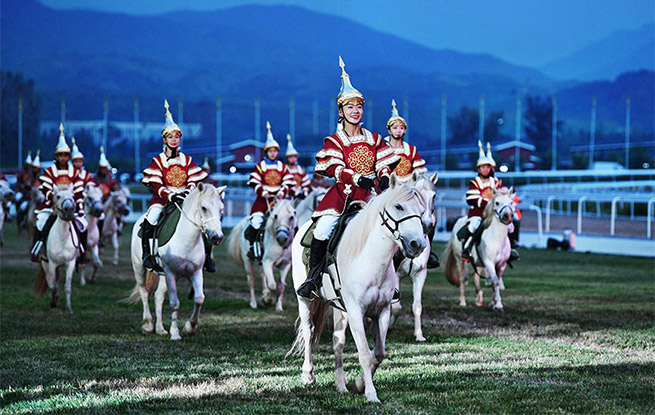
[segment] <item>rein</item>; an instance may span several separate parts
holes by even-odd
[[[421,221],[421,216],[417,214],[408,215],[403,218],[397,220],[391,216],[385,207],[382,212],[379,212],[382,222],[381,226],[385,226],[391,233],[393,238],[397,240],[403,239],[399,232],[399,225],[403,222],[409,220],[413,218],[417,218]],[[394,227],[389,226],[389,221],[393,222]],[[385,219],[385,213],[387,217]]]
[[[508,225],[508,223],[505,223],[501,218],[501,216],[503,212],[506,208],[509,208],[512,216],[514,215],[514,212],[510,204],[506,204],[508,205],[504,205],[498,210],[494,209],[494,213],[500,222],[506,225]]]
[[[188,216],[185,211],[181,208],[177,202],[172,202],[175,206],[182,214],[188,221],[198,228],[199,228],[202,233],[207,237],[207,231],[206,224],[211,221],[216,219],[221,220],[221,215],[215,216],[208,219],[203,219],[200,224],[199,224]],[[196,215],[199,210],[197,206],[196,211]]]

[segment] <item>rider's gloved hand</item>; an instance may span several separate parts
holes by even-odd
[[[373,180],[369,178],[362,176],[358,179],[357,184],[357,186],[366,190],[370,191],[374,188],[375,184]]]
[[[186,195],[184,192],[179,192],[181,193],[176,193],[171,197],[171,201],[180,205],[182,204],[184,200]]]
[[[277,199],[283,199],[285,195],[285,192],[283,190],[279,190],[276,194],[277,195],[275,195]]]
[[[264,199],[267,199],[271,197],[268,191],[263,191],[261,195]]]
[[[384,176],[379,179],[379,185],[380,191],[383,191],[389,188],[389,178],[388,176]]]

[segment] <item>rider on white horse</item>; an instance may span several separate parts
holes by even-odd
[[[477,161],[478,176],[470,181],[468,190],[466,194],[467,204],[471,205],[468,215],[469,219],[466,226],[462,230],[462,234],[458,236],[462,243],[462,248],[461,259],[468,262],[472,261],[470,250],[479,240],[480,234],[476,233],[482,221],[482,217],[486,206],[493,197],[493,189],[503,188],[502,181],[494,176],[494,169],[496,165],[491,153],[490,144],[487,142],[487,153],[485,154],[482,143],[478,140],[479,150],[479,157]],[[513,248],[509,262],[519,259],[519,253]]]
[[[382,192],[389,187],[389,176],[399,158],[380,136],[362,128],[360,124],[363,116],[364,99],[362,94],[352,86],[349,75],[345,72],[345,66],[340,56],[342,86],[337,99],[339,118],[339,126],[336,133],[325,138],[323,147],[316,155],[317,163],[315,167],[315,173],[332,178],[336,180],[317,207],[312,217],[317,223],[313,233],[310,251],[309,270],[306,281],[298,288],[297,294],[306,299],[311,300],[318,297],[318,292],[320,288],[323,263],[327,250],[329,239],[339,219],[351,201],[367,201],[375,188],[375,178],[379,179],[379,187]]]
[[[425,160],[418,154],[416,147],[404,141],[404,137],[407,129],[407,123],[405,119],[399,115],[396,105],[395,100],[392,100],[392,111],[391,116],[386,124],[389,135],[385,139],[389,145],[400,158],[400,161],[394,170],[400,183],[405,183],[411,180],[413,173],[422,174],[427,172]],[[431,269],[439,266],[439,259],[435,253],[431,251],[428,261],[427,268]],[[434,225],[428,231],[429,242],[431,243],[434,237]]]
[[[36,217],[36,228],[31,255],[31,262],[40,262],[40,251],[57,216],[54,212],[53,190],[58,185],[72,185],[77,209],[74,222],[76,226],[73,227],[77,232],[81,242],[80,247],[81,254],[77,261],[84,264],[90,261],[86,251],[87,222],[84,215],[83,198],[83,183],[79,176],[79,171],[72,165],[68,164],[71,154],[71,150],[65,139],[63,123],[59,125],[60,132],[59,140],[55,150],[55,163],[50,167],[46,169],[40,178],[41,184],[39,188],[44,195],[44,201],[37,210]]]
[[[287,134],[287,139],[288,143],[285,155],[287,165],[290,173],[293,175],[294,183],[291,189],[291,195],[295,200],[302,199],[308,196],[311,191],[311,182],[303,167],[298,164],[298,153],[293,145],[290,134]]]
[[[256,198],[251,209],[251,214],[250,223],[244,232],[244,236],[250,245],[247,255],[249,259],[261,258],[261,251],[255,242],[260,229],[264,221],[264,215],[270,208],[270,203],[277,199],[284,199],[289,193],[289,189],[294,185],[294,179],[287,166],[282,162],[277,160],[280,146],[273,136],[270,123],[267,121],[267,138],[264,148],[265,158],[255,166],[255,170],[251,174],[248,184],[253,187],[256,194]]]
[[[152,159],[151,164],[143,171],[144,177],[141,182],[152,191],[153,197],[143,222],[142,242],[143,254],[143,266],[148,269],[160,272],[163,271],[152,256],[149,241],[154,236],[154,230],[164,206],[168,202],[177,203],[179,207],[188,193],[208,175],[193,162],[191,157],[182,153],[179,149],[182,133],[181,129],[173,120],[167,100],[164,101],[166,119],[162,134],[164,145],[164,151]],[[204,270],[210,272],[216,272],[215,264],[211,257],[211,245],[203,235],[205,251],[205,257]]]

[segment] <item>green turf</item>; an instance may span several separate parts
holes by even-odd
[[[326,328],[315,363],[316,385],[307,388],[300,384],[301,358],[284,356],[293,341],[297,302],[290,288],[285,295],[285,312],[277,313],[271,308],[250,309],[245,274],[227,258],[224,245],[216,250],[219,273],[205,275],[206,300],[197,334],[172,343],[167,337],[140,334],[141,306],[118,303],[133,287],[128,251],[129,239],[124,235],[119,267],[112,267],[108,250],[97,283],[81,287],[77,275],[73,287],[73,316],[62,309],[49,309],[49,298],[32,298],[30,288],[35,276],[35,264],[28,262],[26,239],[17,236],[10,223],[0,253],[0,414],[9,413],[223,413],[246,414],[292,413],[305,414],[430,414],[434,413],[475,414],[644,414],[655,413],[655,261],[648,259],[522,249],[522,261],[505,275],[504,313],[474,307],[473,286],[467,288],[468,308],[458,308],[458,290],[447,283],[440,269],[430,273],[424,293],[423,325],[427,343],[415,343],[411,313],[411,281],[402,281],[404,311],[396,329],[389,332],[387,347],[388,356],[373,378],[382,404],[367,404],[363,396],[337,393],[334,383],[330,328]],[[360,373],[354,344],[349,334],[345,352],[345,369],[349,382]],[[181,322],[189,316],[193,304],[186,298],[188,283],[181,282]],[[165,326],[171,316],[165,305]],[[490,299],[490,288],[485,287],[486,302]]]

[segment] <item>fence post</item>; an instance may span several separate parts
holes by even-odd
[[[655,197],[654,197],[650,199],[649,200],[647,206],[647,239],[651,239],[651,225],[653,210],[653,203],[655,203]]]
[[[585,200],[589,199],[588,198],[587,196],[581,196],[578,200],[578,207],[577,228],[577,233],[579,234],[583,233],[581,232],[582,218],[582,212],[583,214]]]
[[[555,197],[554,195],[549,195],[546,202],[546,221],[545,228],[546,232],[550,232],[550,220],[551,208],[551,204]]]
[[[542,247],[543,241],[542,217],[542,212],[540,207],[536,205],[532,204],[529,208],[537,213],[538,227],[538,243],[539,247]]]
[[[615,236],[615,229],[616,209],[616,205],[617,201],[621,199],[621,196],[617,196],[612,199],[611,206],[611,227],[610,232],[611,236]]]

